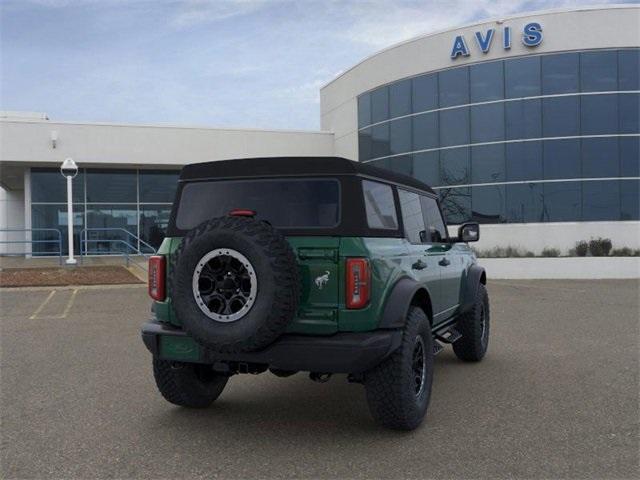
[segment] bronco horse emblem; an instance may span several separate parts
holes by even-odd
[[[324,271],[326,272],[322,275],[315,278],[315,283],[318,288],[318,289],[322,290],[323,287],[328,283],[329,279],[330,272],[328,271]]]

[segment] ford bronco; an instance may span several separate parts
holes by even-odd
[[[479,224],[469,222],[459,227],[456,238],[449,235],[435,191],[416,179],[337,157],[299,158],[285,157],[211,162],[183,167],[165,240],[149,262],[149,287],[154,318],[142,327],[142,339],[153,356],[153,372],[159,391],[171,403],[186,407],[208,407],[222,392],[231,375],[269,371],[282,378],[304,370],[315,381],[326,381],[334,373],[347,374],[350,382],[363,383],[372,417],[386,427],[409,430],[417,427],[424,417],[430,400],[435,356],[446,344],[452,344],[455,354],[464,361],[481,361],[487,350],[489,334],[489,307],[485,274],[467,243],[479,240]]]

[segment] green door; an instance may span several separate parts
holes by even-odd
[[[434,318],[434,323],[439,321],[443,308],[440,278],[440,268],[437,261],[445,255],[438,247],[431,244],[423,214],[420,196],[416,193],[398,188],[398,194],[402,216],[404,230],[407,243],[408,258],[404,265],[405,270],[419,283],[426,287],[430,294]]]
[[[428,254],[436,264],[440,275],[440,300],[438,313],[434,317],[434,325],[446,320],[456,313],[458,303],[460,278],[461,272],[460,258],[452,253],[453,245],[450,241],[448,234],[437,199],[431,196],[423,195],[421,199],[422,210],[428,238],[431,243]]]
[[[311,237],[286,237],[296,255],[301,277],[301,298],[297,316],[288,328],[289,332],[312,334],[331,334],[338,331],[338,315],[339,293],[344,284],[340,274],[339,263],[339,253],[340,241],[338,237],[313,236]]]

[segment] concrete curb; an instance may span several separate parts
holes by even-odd
[[[640,278],[640,257],[558,257],[554,258],[478,258],[478,263],[486,269],[488,278],[493,279],[636,279]]]

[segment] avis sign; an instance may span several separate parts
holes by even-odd
[[[542,27],[538,22],[532,22],[525,25],[522,32],[521,41],[527,47],[537,47],[543,40]],[[486,32],[476,31],[474,37],[478,47],[482,53],[488,53],[496,35],[496,29],[490,27]],[[471,54],[464,35],[459,35],[455,37],[450,57],[454,60],[460,56],[466,57]],[[511,27],[506,26],[502,28],[502,49],[509,50],[512,44],[512,31]]]

